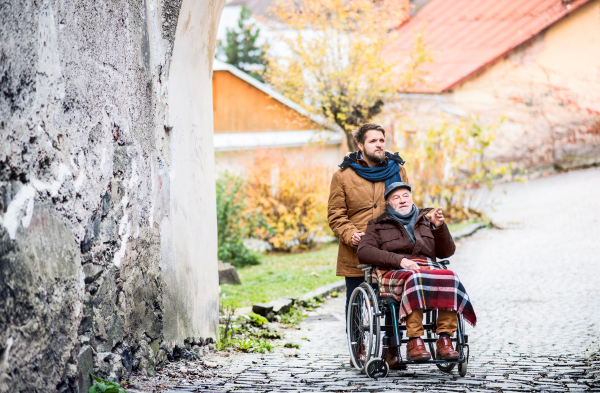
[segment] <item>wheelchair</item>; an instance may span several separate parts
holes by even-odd
[[[403,339],[403,331],[406,331],[406,325],[398,323],[398,304],[394,299],[380,296],[378,283],[372,277],[373,265],[366,265],[362,264],[357,267],[364,271],[365,281],[352,292],[348,305],[347,316],[347,335],[352,364],[358,370],[371,378],[385,378],[389,373],[389,367],[385,360],[388,348],[392,346],[399,347],[403,343],[408,343],[408,338]],[[437,310],[424,310],[425,323],[423,325],[426,335],[424,342],[428,344],[432,360],[418,362],[401,359],[400,363],[406,370],[407,364],[422,364],[433,363],[443,372],[450,373],[458,363],[458,370],[461,377],[466,375],[469,356],[468,336],[465,332],[465,323],[462,315],[458,314],[456,337],[450,338],[455,344],[455,349],[459,354],[459,360],[435,360],[435,335],[437,315]],[[436,262],[441,267],[446,269],[450,262],[445,260]],[[392,321],[391,325],[382,324],[381,318],[386,317],[387,321]],[[363,347],[366,359],[361,360],[359,354]]]

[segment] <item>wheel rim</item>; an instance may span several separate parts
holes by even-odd
[[[359,287],[354,290],[351,296],[348,309],[349,308],[347,317],[348,339],[348,344],[354,367],[360,370],[364,368],[365,364],[360,361],[359,354],[363,346],[366,356],[365,363],[368,362],[371,355],[373,344],[373,309],[368,295],[364,288]]]
[[[380,349],[381,332],[380,329],[380,318],[375,315],[379,310],[379,306],[376,294],[370,285],[364,283],[360,285],[367,293],[370,299],[372,308],[371,310],[373,331],[372,332],[372,337],[373,337],[371,350],[370,351],[370,355],[367,359],[375,357],[379,357]]]

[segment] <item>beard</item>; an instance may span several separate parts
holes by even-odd
[[[405,206],[401,207],[399,206],[396,208],[393,209],[398,213],[404,216],[410,213],[412,209],[412,203],[410,206]]]
[[[370,161],[374,162],[379,163],[383,161],[385,157],[385,151],[383,150],[381,151],[367,152],[365,148],[364,154]]]

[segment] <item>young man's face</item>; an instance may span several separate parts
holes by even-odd
[[[381,162],[385,157],[385,138],[384,134],[380,131],[376,130],[371,130],[366,132],[364,144],[358,143],[359,149],[363,155],[367,157],[371,161],[377,163]]]

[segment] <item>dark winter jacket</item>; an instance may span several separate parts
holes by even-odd
[[[419,209],[419,214],[415,223],[414,233],[417,242],[413,243],[406,229],[386,212],[378,217],[369,221],[364,235],[358,247],[358,258],[361,264],[372,264],[383,268],[400,269],[400,263],[403,258],[410,259],[414,257],[429,258],[434,261],[438,258],[446,258],[453,255],[456,247],[446,224],[434,229],[432,224],[426,214],[433,209]]]

